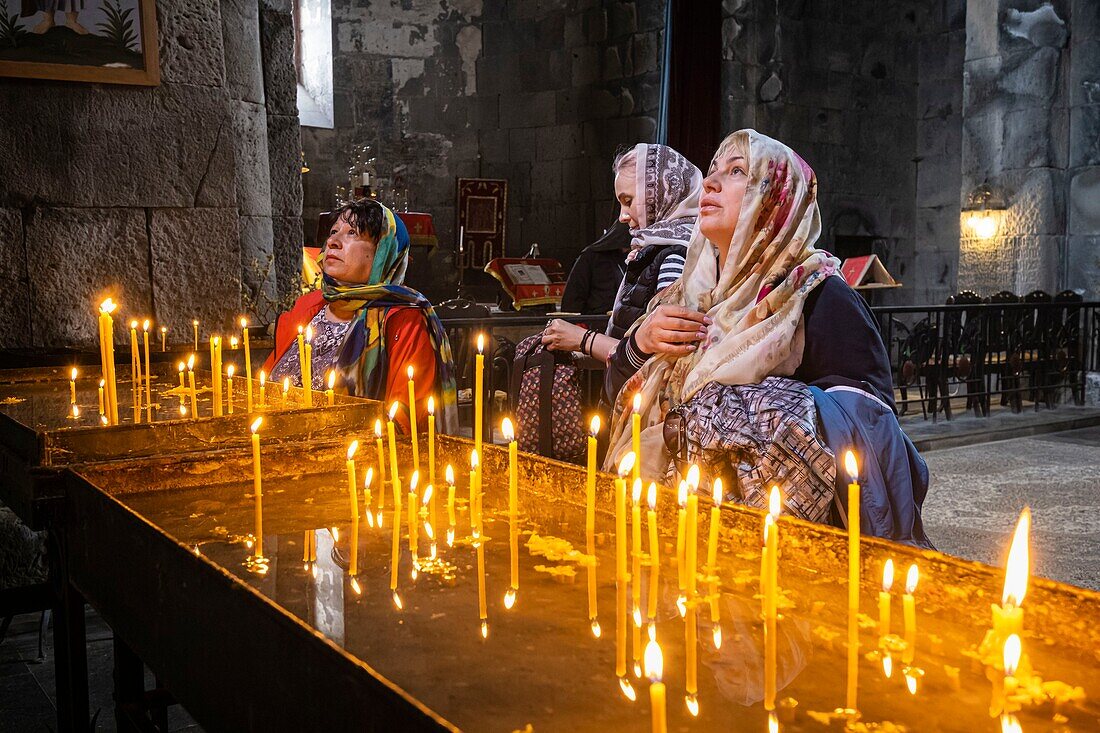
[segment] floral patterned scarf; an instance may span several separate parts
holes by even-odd
[[[666,303],[697,309],[713,318],[707,341],[686,357],[654,356],[622,387],[614,406],[610,446],[604,468],[611,471],[630,448],[629,407],[636,392],[641,394],[643,472],[652,477],[664,477],[672,460],[662,438],[663,420],[670,409],[686,401],[709,382],[731,385],[757,384],[770,375],[791,375],[801,362],[803,342],[801,313],[808,293],[838,269],[839,260],[813,246],[821,231],[815,174],[805,161],[786,145],[747,128],[730,134],[718,149],[714,159],[722,158],[731,147],[746,151],[749,177],[738,220],[723,269],[719,273],[716,247],[695,227],[688,249],[683,276],[650,303],[649,310]]]
[[[457,403],[452,354],[446,333],[430,302],[420,292],[403,285],[408,262],[410,241],[407,231],[388,208],[380,205],[384,214],[383,232],[379,238],[368,284],[350,285],[340,283],[326,274],[322,282],[323,297],[328,302],[343,301],[343,305],[356,311],[347,335],[336,357],[335,370],[350,394],[379,398],[384,392],[389,365],[386,358],[385,320],[393,307],[417,306],[423,314],[436,359],[436,377],[440,395],[442,432],[453,434],[457,429]]]

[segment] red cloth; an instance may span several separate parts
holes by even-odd
[[[407,410],[408,390],[406,366],[413,365],[417,408],[418,432],[427,431],[427,398],[434,393],[436,385],[436,360],[423,314],[415,306],[396,306],[391,308],[385,322],[385,336],[387,364],[384,395],[359,395],[382,400],[386,411],[392,402],[397,401],[402,405],[395,419],[403,432],[407,433],[409,429]],[[275,332],[275,347],[262,367],[269,374],[278,360],[290,348],[295,348],[299,324],[304,328],[325,305],[322,292],[318,290],[306,294],[299,298],[291,309],[277,317]]]

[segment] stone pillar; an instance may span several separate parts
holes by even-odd
[[[1068,114],[1066,83],[1069,1],[1024,3],[1031,10],[1016,10],[1021,3],[1010,0],[970,0],[967,9],[967,37],[964,67],[964,98],[962,202],[974,187],[986,181],[1004,193],[1008,209],[993,239],[978,239],[964,228],[960,248],[959,287],[973,289],[983,295],[1007,289],[1022,295],[1037,288],[1056,293],[1066,278],[1063,269],[1066,227],[1065,198],[1068,147],[1066,129]]]
[[[1094,0],[1072,0],[1072,31],[1070,42],[1068,226],[1065,286],[1082,292],[1086,299],[1100,299],[1100,5]]]

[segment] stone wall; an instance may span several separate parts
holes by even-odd
[[[183,3],[160,0],[156,5],[162,83],[156,88],[0,78],[0,253],[0,286],[7,294],[0,302],[0,347],[90,345],[96,340],[94,307],[108,293],[121,302],[123,318],[151,316],[182,339],[195,317],[207,328],[228,326],[242,307],[242,279],[257,288],[262,280],[271,298],[294,287],[300,238],[299,210],[296,167],[299,155],[292,72],[269,78],[260,65],[261,48],[269,67],[292,64],[290,36],[273,34],[260,41],[259,7],[271,21],[289,20],[289,0],[205,0]],[[252,277],[247,261],[254,253],[278,253],[286,271],[275,277]],[[266,100],[288,96],[292,106],[273,109]],[[284,237],[272,238],[278,220]],[[289,79],[289,92],[280,88]]]
[[[436,300],[452,293],[455,276],[450,257],[455,235],[455,178],[460,177],[506,178],[509,182],[507,253],[518,257],[535,241],[545,255],[559,257],[567,264],[614,219],[610,164],[616,147],[654,139],[659,92],[658,68],[664,0],[475,0],[410,3],[393,0],[367,3],[333,0],[336,126],[333,130],[305,128],[302,135],[311,172],[304,178],[306,231],[309,238],[317,212],[331,208],[336,185],[344,184],[353,145],[371,143],[378,158],[384,193],[396,175],[409,185],[412,208],[433,213],[441,245],[432,256],[431,272],[409,280]]]

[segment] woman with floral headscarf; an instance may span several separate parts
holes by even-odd
[[[403,285],[409,254],[409,237],[403,223],[387,208],[372,200],[348,202],[335,213],[328,238],[321,252],[322,287],[300,297],[291,310],[277,318],[274,350],[264,365],[275,383],[288,376],[296,386],[301,386],[302,377],[296,341],[299,327],[313,326],[312,389],[322,390],[329,369],[335,369],[338,384],[347,394],[381,400],[387,405],[396,401],[402,406],[395,420],[407,431],[408,425],[407,366],[414,367],[418,420],[425,420],[427,398],[434,395],[443,432],[454,432],[457,424],[453,363],[447,336],[429,301],[419,292]]]
[[[613,165],[616,198],[620,206],[619,222],[628,226],[631,238],[624,269],[615,271],[613,275],[624,274],[615,298],[611,319],[603,334],[560,320],[551,321],[543,333],[542,341],[549,350],[578,351],[604,362],[627,330],[642,315],[653,296],[676,281],[683,271],[686,250],[698,213],[698,204],[702,189],[702,174],[693,164],[672,148],[662,145],[641,143],[616,157]]]
[[[771,484],[780,485],[787,512],[815,521],[844,523],[846,496],[836,488],[846,482],[835,461],[845,449],[854,448],[860,457],[861,527],[870,534],[927,545],[918,511],[927,489],[927,468],[896,422],[888,357],[873,317],[863,300],[838,275],[839,260],[814,246],[821,231],[815,174],[802,158],[785,145],[749,129],[730,134],[717,150],[703,185],[699,222],[689,245],[683,277],[652,301],[646,318],[633,328],[610,357],[605,389],[616,405],[606,467],[611,470],[630,448],[629,407],[635,394],[641,395],[643,473],[659,479],[688,462],[700,462],[707,473],[725,478],[726,498],[763,508]]]

